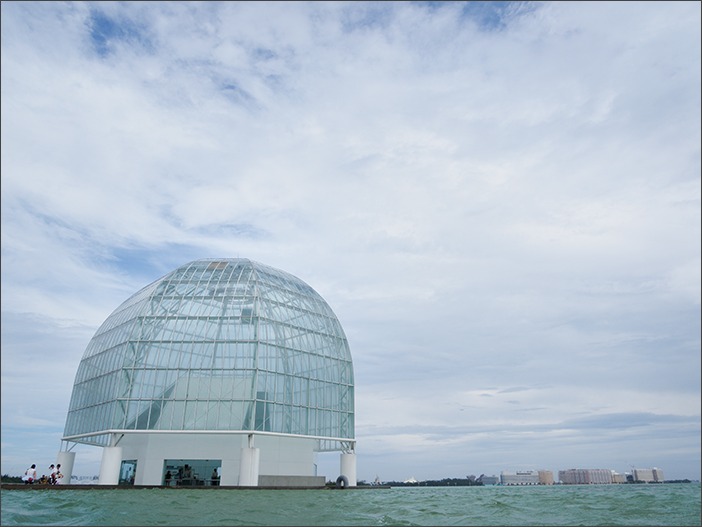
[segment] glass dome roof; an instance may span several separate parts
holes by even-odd
[[[107,430],[189,431],[194,430],[231,431],[256,431],[311,436],[322,439],[352,440],[354,436],[354,385],[352,361],[346,336],[334,313],[322,297],[305,282],[287,273],[247,259],[204,259],[186,264],[135,293],[111,314],[93,336],[78,367],[64,433],[64,440],[104,444]]]

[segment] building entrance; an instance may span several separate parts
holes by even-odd
[[[221,474],[221,460],[199,459],[165,459],[162,477],[162,484],[168,486],[218,486]]]
[[[118,483],[120,485],[134,485],[135,478],[137,465],[137,460],[123,460],[121,465]]]

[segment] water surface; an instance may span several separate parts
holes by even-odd
[[[302,525],[307,526],[328,525],[518,525],[569,526],[573,525],[686,526],[702,526],[700,483],[682,484],[503,487],[433,487],[376,489],[308,490],[167,489],[163,488],[67,490],[2,490],[0,524],[5,525],[154,525],[212,526],[227,525]]]

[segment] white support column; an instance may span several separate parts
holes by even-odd
[[[117,485],[119,481],[119,476],[121,467],[122,455],[122,447],[112,446],[107,447],[103,447],[103,451],[99,477],[98,484],[101,485]]]
[[[75,457],[75,452],[60,451],[57,456],[57,464],[60,464],[60,473],[64,475],[59,481],[60,484],[70,484]]]
[[[253,441],[253,434],[249,434],[248,439],[248,447],[242,447],[241,452],[241,459],[239,479],[239,486],[258,486],[259,471],[260,465],[260,449],[254,448]]]
[[[346,477],[349,486],[353,487],[357,486],[356,463],[356,453],[342,453],[340,456],[340,472],[342,476]]]
[[[163,459],[159,458],[150,458],[146,457],[137,459],[137,467],[135,477],[135,485],[163,485]]]

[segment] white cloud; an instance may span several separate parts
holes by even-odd
[[[459,452],[469,472],[496,472],[532,463],[555,470],[570,465],[606,465],[623,472],[631,464],[661,466],[668,477],[699,477],[700,336],[700,5],[695,3],[500,3],[493,9],[474,3],[223,3],[207,4],[155,3],[2,3],[2,400],[3,472],[20,470],[35,454],[15,438],[43,430],[43,449],[58,445],[78,360],[99,323],[133,292],[185,262],[202,257],[248,257],[293,273],[319,291],[339,316],[351,343],[356,373],[359,478],[401,479],[451,476]],[[622,428],[592,424],[586,439],[565,426],[585,416],[622,421]],[[34,374],[38,387],[15,408],[17,389]],[[646,414],[645,435],[629,435],[627,418]],[[53,372],[58,379],[50,388],[40,380]]]

